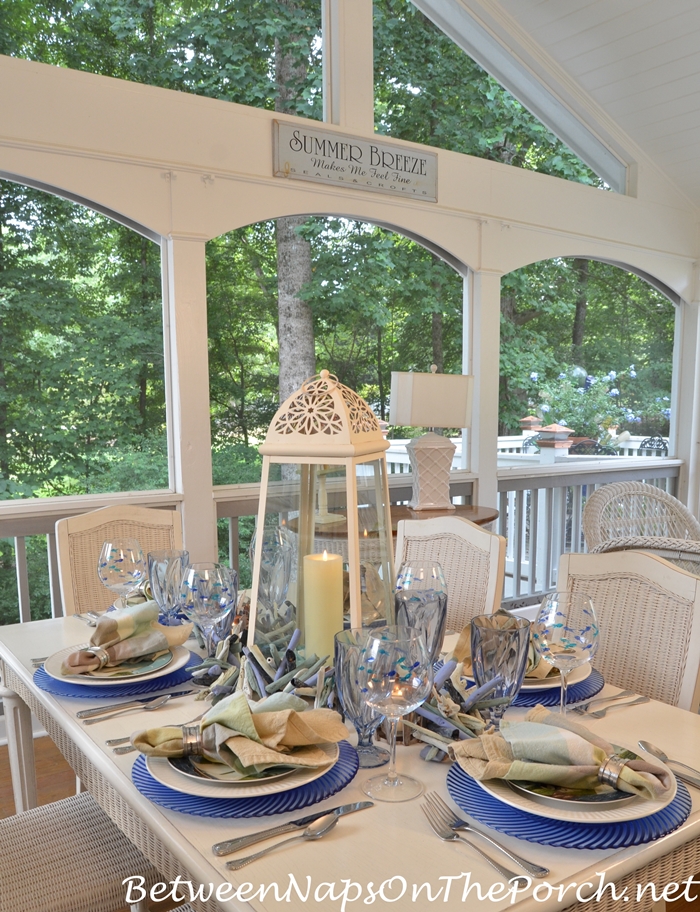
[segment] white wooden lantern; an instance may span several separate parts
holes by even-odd
[[[376,417],[365,401],[325,370],[306,381],[279,409],[259,450],[263,457],[261,488],[253,566],[249,639],[263,648],[275,631],[261,620],[268,610],[260,599],[262,540],[261,529],[283,529],[285,538],[294,544],[296,579],[289,588],[288,601],[296,607],[296,619],[307,653],[333,653],[333,635],[347,626],[358,627],[393,621],[393,548],[386,457],[388,446]],[[338,595],[338,578],[344,592]]]

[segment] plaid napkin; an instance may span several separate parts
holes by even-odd
[[[207,712],[201,722],[205,759],[230,767],[232,780],[260,776],[272,767],[317,768],[329,764],[328,754],[318,746],[347,739],[348,732],[338,713],[327,709],[306,710],[305,702],[292,694],[277,693],[258,703],[250,703],[243,692],[238,692],[223,699]],[[132,744],[144,754],[159,757],[179,757],[183,755],[182,730],[178,727],[168,726],[135,733],[132,737]]]
[[[445,661],[452,659],[459,663],[463,663],[463,675],[472,677],[471,650],[471,628],[468,624],[463,629],[451,654],[447,656]],[[535,650],[532,640],[532,633],[531,631],[528,658],[524,678],[532,680],[541,680],[554,673],[559,674],[558,670],[548,662],[542,659],[540,654]]]
[[[599,785],[598,771],[605,759],[615,753],[613,746],[581,725],[557,714],[553,714],[540,705],[527,714],[524,722],[502,724],[500,733],[484,733],[477,738],[457,742],[450,747],[451,755],[469,775],[478,780],[494,778],[531,781],[582,789],[591,789]],[[623,768],[617,783],[618,790],[648,798],[659,798],[672,787],[672,777],[658,767],[639,759],[629,761]]]
[[[106,668],[115,668],[129,662],[144,661],[163,653],[175,646],[182,645],[188,638],[192,630],[192,624],[169,627],[158,624],[159,607],[155,601],[147,601],[122,608],[102,615],[98,621],[88,647],[72,653],[62,662],[62,674],[70,676],[88,673],[100,668],[99,652],[106,651],[108,658]]]

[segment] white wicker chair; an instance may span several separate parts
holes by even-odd
[[[592,598],[600,624],[600,645],[594,663],[608,682],[688,710],[697,711],[700,700],[700,579],[654,555],[639,551],[622,551],[606,554],[562,554],[559,566],[558,589],[586,593]]]
[[[114,600],[114,595],[102,585],[97,575],[97,564],[103,542],[112,537],[133,537],[139,540],[145,556],[149,550],[182,549],[182,525],[180,512],[129,506],[111,506],[56,522],[56,535],[61,596],[65,615],[94,610],[105,610]]]
[[[500,607],[505,571],[505,539],[463,518],[455,516],[421,520],[405,520],[398,523],[397,533],[396,564],[397,571],[403,562],[414,560],[438,560],[445,573],[448,589],[447,629],[461,630],[474,616],[493,613]]]
[[[620,482],[601,486],[588,498],[583,513],[583,529],[587,547],[591,551],[606,540],[633,536],[662,537],[700,541],[700,524],[685,506],[678,500],[660,489],[642,482]]]
[[[145,889],[162,879],[156,870],[109,818],[87,792],[0,820],[0,912],[118,912],[125,908],[126,887],[121,883],[128,876],[143,876],[146,881]],[[133,912],[146,912],[145,903],[131,906]]]

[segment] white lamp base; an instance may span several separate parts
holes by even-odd
[[[455,506],[451,503],[449,486],[451,467],[456,447],[449,438],[430,432],[419,438],[415,438],[406,446],[413,475],[413,495],[409,507],[416,511],[454,510]]]

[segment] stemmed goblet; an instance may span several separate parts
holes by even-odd
[[[194,563],[185,568],[180,590],[180,607],[189,619],[197,624],[204,635],[208,656],[213,657],[215,650],[213,638],[217,624],[231,613],[237,601],[238,576],[235,570],[216,563]]]
[[[566,714],[567,691],[567,677],[573,669],[593,660],[599,644],[599,630],[592,600],[587,594],[568,592],[552,592],[543,599],[537,618],[533,625],[533,642],[536,650],[543,658],[559,670],[561,681],[560,713]]]
[[[126,607],[126,597],[137,588],[146,577],[146,566],[141,546],[136,538],[119,538],[104,542],[99,556],[97,570],[98,576],[103,585],[114,592],[119,596],[117,607]]]
[[[438,561],[408,561],[403,564],[398,575],[395,596],[395,625],[410,627],[423,632],[431,664],[437,660],[444,639],[447,617],[447,586],[443,570]]]
[[[343,630],[335,635],[334,667],[336,691],[345,716],[353,723],[358,735],[357,751],[361,768],[374,768],[386,764],[389,760],[389,752],[372,742],[373,733],[383,720],[383,716],[362,698],[358,677],[358,667],[360,663],[360,657],[371,631],[367,627]]]
[[[358,667],[358,678],[361,694],[372,708],[386,717],[389,724],[390,765],[386,773],[370,778],[362,784],[363,792],[377,800],[392,802],[405,801],[419,796],[423,790],[421,782],[406,776],[399,777],[396,770],[396,737],[398,720],[421,705],[428,696],[432,686],[433,670],[423,634],[416,630],[401,626],[389,626],[372,630],[361,652]]]
[[[260,541],[261,557],[258,591],[258,611],[257,624],[262,632],[268,633],[293,619],[285,615],[280,617],[281,608],[286,600],[292,574],[292,565],[294,550],[293,541],[288,532],[283,526],[263,528]],[[258,536],[257,530],[251,541],[249,554],[252,568]]]
[[[180,605],[180,588],[185,568],[189,563],[189,551],[172,549],[149,552],[147,556],[148,571],[152,594],[160,609],[166,625],[170,626],[180,623],[178,616]]]
[[[480,687],[490,682],[496,685],[487,698],[492,703],[484,712],[493,728],[498,732],[505,711],[517,695],[522,685],[527,663],[529,647],[530,623],[526,620],[500,613],[475,617],[471,621],[471,649],[472,671],[476,684]]]

